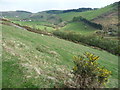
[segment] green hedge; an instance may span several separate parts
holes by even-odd
[[[118,41],[107,39],[97,36],[92,36],[94,35],[89,36],[85,36],[80,34],[77,34],[72,32],[68,32],[54,31],[53,34],[54,35],[60,38],[68,40],[75,42],[79,42],[77,43],[81,42],[88,45],[98,47],[107,51],[111,53],[116,55],[120,55],[120,45],[118,45]]]
[[[79,17],[75,17],[73,18],[73,22],[76,21],[81,22],[81,21],[97,29],[98,29],[102,30],[103,28],[101,24],[98,24],[90,21],[80,16]]]

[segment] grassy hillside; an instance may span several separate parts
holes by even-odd
[[[114,3],[113,6],[114,7],[113,10],[112,10],[107,13],[105,13],[96,18],[95,17],[92,21],[96,23],[102,24],[104,26],[104,30],[109,32],[110,31],[112,36],[118,36],[117,32],[118,34],[118,3]]]
[[[56,26],[48,22],[38,21],[11,21],[13,22],[24,26],[28,26],[32,28],[43,30],[50,32],[55,30],[54,27]]]
[[[95,29],[88,25],[83,23],[78,23],[72,22],[72,23],[64,24],[65,21],[69,21],[73,20],[73,17],[83,16],[82,17],[92,21],[99,24],[99,23],[106,27],[103,29],[106,29],[104,30],[111,29],[112,27],[113,35],[117,36],[117,31],[118,19],[116,11],[117,11],[117,3],[113,3],[115,4],[112,4],[100,9],[90,10],[82,12],[74,12],[74,8],[73,10],[68,10],[56,11],[58,10],[45,11],[36,13],[32,13],[24,11],[7,12],[4,12],[3,15],[5,17],[11,19],[16,23],[23,25],[25,25],[30,26],[30,27],[39,29],[44,30],[50,32],[51,32],[57,29],[68,31],[80,32],[82,34],[89,34],[93,33],[96,29]],[[105,36],[106,34],[108,37],[109,32],[105,32]],[[79,10],[80,9],[75,9],[77,10]],[[64,13],[62,12],[65,11]],[[18,21],[15,21],[16,20]],[[62,27],[63,26],[65,27]]]
[[[60,29],[60,30],[67,31],[71,31],[83,34],[93,34],[94,33],[96,29],[90,26],[89,25],[82,22],[70,22],[72,23],[68,23],[67,25]]]
[[[71,31],[83,34],[92,34],[98,29],[96,29],[89,25],[83,22],[73,22],[69,23],[62,27],[57,28],[62,31]],[[56,26],[48,22],[34,21],[29,22],[31,21],[12,21],[15,23],[22,25],[24,25],[34,28],[47,31],[50,32],[55,31],[53,30],[57,30],[55,28]]]
[[[116,3],[109,5],[105,7],[98,9],[93,9],[93,10],[90,8],[89,7],[87,11],[87,8],[82,8],[70,10],[60,10],[62,11],[56,10],[52,10],[46,11],[35,13],[33,13],[25,11],[13,11],[5,12],[0,12],[1,13],[2,13],[3,16],[7,18],[21,19],[25,19],[29,20],[30,19],[34,21],[46,21],[54,23],[58,23],[62,21],[62,20],[64,21],[68,21],[72,20],[73,17],[81,16],[89,20],[91,20],[97,17],[98,16],[99,16],[110,11],[112,11],[117,7],[117,3]],[[83,9],[83,11],[81,12],[76,12],[76,10],[81,11]]]
[[[102,15],[103,14],[112,10],[114,9],[112,8],[116,7],[112,4],[110,5],[109,5],[105,7],[100,9],[94,10],[83,12],[72,12],[60,14],[57,15],[60,16],[63,20],[68,21],[69,21],[73,19],[73,17],[81,16],[89,20],[91,20],[97,17],[98,16]]]
[[[32,12],[22,11],[7,11],[9,12],[0,12],[0,15],[2,13],[2,16],[5,18],[7,18],[11,20],[16,20],[27,21],[31,20],[32,21],[44,21],[45,23],[45,21],[56,24],[61,22],[61,18],[59,17],[54,14],[49,14],[45,12],[31,13]]]
[[[61,18],[54,14],[49,14],[45,12],[37,12],[39,13],[32,14],[30,17],[26,18],[26,19],[34,21],[45,21],[55,24],[57,24],[61,22]]]
[[[107,12],[103,14],[98,17],[93,19],[94,22],[99,23],[105,26],[112,24],[117,24],[118,22],[118,6],[119,2],[117,2],[112,5],[113,6],[113,10],[109,11],[107,14]]]
[[[7,18],[15,20],[23,19],[29,17],[32,13],[31,12],[23,11],[7,11],[9,12],[5,11],[7,12],[0,12],[0,14],[5,18]],[[1,13],[2,13],[3,14],[1,14]]]
[[[70,81],[70,70],[72,69],[73,65],[72,57],[75,55],[78,55],[88,51],[97,55],[101,57],[99,61],[101,65],[105,66],[108,70],[112,71],[112,76],[110,77],[110,81],[107,86],[108,87],[117,87],[118,81],[118,57],[107,52],[103,50],[100,50],[94,49],[90,47],[78,44],[64,40],[53,37],[42,35],[26,31],[13,26],[6,25],[2,25],[3,29],[2,28],[3,34],[3,68],[2,66],[3,74],[3,87],[8,87],[15,88],[26,87],[37,88],[35,87],[44,88],[63,87],[63,85],[66,81]]]

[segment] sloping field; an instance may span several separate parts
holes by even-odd
[[[23,26],[28,26],[32,28],[38,29],[50,32],[56,29],[52,28],[55,26],[48,22],[34,21],[29,22],[31,21],[12,21],[15,23],[19,24]]]
[[[99,61],[101,65],[105,66],[108,70],[112,71],[112,75],[108,84],[107,87],[117,87],[118,83],[118,57],[107,52],[103,50],[100,50],[94,49],[90,47],[78,44],[54,37],[47,36],[29,32],[26,30],[20,29],[16,27],[8,25],[2,25],[3,39],[3,68],[2,66],[3,74],[3,87],[7,88],[8,87],[15,88],[26,87],[37,88],[35,87],[44,88],[63,87],[63,83],[71,81],[71,77],[70,70],[72,69],[73,65],[72,57],[75,55],[78,55],[83,53],[87,51],[95,54],[101,57]]]
[[[71,31],[83,34],[83,35],[86,34],[92,34],[98,29],[92,28],[94,27],[87,25],[89,24],[85,24],[84,22],[71,22],[73,23],[69,23],[65,26],[60,29],[60,30],[67,31]]]
[[[97,10],[93,10],[84,12],[72,12],[60,14],[57,15],[60,16],[63,20],[68,21],[72,20],[74,16],[75,17],[81,16],[89,20],[91,20],[95,18],[96,18],[96,17],[108,12],[109,11],[113,10],[114,6],[112,3],[111,5],[109,5],[103,8]]]

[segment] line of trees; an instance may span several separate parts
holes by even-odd
[[[86,36],[79,34],[71,32],[67,32],[63,31],[65,32],[58,31],[54,31],[53,34],[58,37],[64,39],[75,42],[79,43],[83,43],[83,44],[92,46],[100,48],[109,52],[116,55],[120,55],[120,44],[119,46],[118,41],[114,41],[114,40],[107,39],[97,36],[92,36],[94,35],[88,36]]]
[[[76,21],[80,22],[81,21],[97,29],[98,29],[102,30],[103,28],[101,24],[98,24],[90,21],[80,16],[78,17],[74,17],[72,21],[75,22]]]
[[[82,12],[90,10],[94,10],[91,8],[78,8],[80,9],[76,9],[64,10],[63,13],[72,12]]]
[[[63,13],[76,12],[82,12],[90,10],[97,10],[99,8],[92,8],[94,9],[90,8],[77,8],[79,9],[75,9],[63,10],[52,10],[46,11],[47,13],[54,14],[59,14]]]

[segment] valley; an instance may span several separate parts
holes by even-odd
[[[103,8],[97,9],[92,9],[88,8],[84,9],[62,10],[52,10],[35,13],[33,13],[26,11],[14,11],[2,12],[2,17],[0,20],[0,25],[3,25],[1,30],[2,34],[2,48],[3,46],[2,55],[2,88],[9,88],[65,88],[68,83],[72,83],[72,76],[71,71],[74,66],[73,60],[73,56],[80,55],[86,52],[89,52],[99,56],[101,58],[97,61],[102,65],[112,72],[111,77],[110,75],[109,82],[104,87],[111,88],[118,88],[118,60],[120,53],[120,49],[118,43],[119,38],[118,35],[118,23],[117,8],[118,2],[115,3],[107,6]]]

